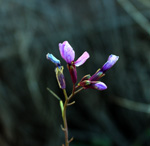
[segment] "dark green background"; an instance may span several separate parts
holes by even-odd
[[[139,146],[146,146],[150,145],[150,75],[150,2],[146,0],[53,0],[0,0],[0,146],[60,146],[64,141],[64,135],[60,127],[62,123],[61,114],[59,103],[46,89],[48,87],[64,99],[62,93],[57,84],[54,71],[55,65],[45,59],[48,51],[61,60],[64,70],[68,95],[72,90],[72,83],[65,62],[61,57],[58,48],[58,43],[68,40],[76,52],[76,59],[85,51],[89,51],[90,57],[85,64],[77,69],[78,73],[78,82],[86,74],[92,74],[106,62],[109,55],[114,54],[120,56],[119,60],[113,68],[109,70],[101,80],[106,83],[108,89],[104,91],[100,91],[89,89],[83,91],[75,96],[76,104],[68,108],[67,114],[70,137],[74,136],[74,141],[69,145],[74,146]]]

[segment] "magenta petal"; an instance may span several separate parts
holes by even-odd
[[[74,64],[76,65],[74,66],[78,66],[76,67],[80,66],[85,63],[86,60],[90,57],[88,52],[84,52],[77,60],[77,62],[76,60]]]
[[[95,83],[94,81],[92,82],[91,83],[92,88],[99,90],[103,90],[107,89],[106,83],[105,85],[104,83],[99,81]]]
[[[59,43],[59,47],[60,53],[63,59],[69,64],[71,64],[72,61],[74,61],[75,55],[75,53],[73,49],[69,43],[67,42],[69,41],[65,41],[61,44],[62,43]]]

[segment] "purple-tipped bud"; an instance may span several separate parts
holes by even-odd
[[[119,58],[119,56],[114,55],[110,55],[108,58],[107,62],[104,64],[102,68],[97,70],[95,74],[91,76],[92,77],[88,80],[95,81],[100,80],[98,79],[102,77],[106,74],[103,74],[109,69],[116,63]]]
[[[100,90],[106,90],[107,88],[106,84],[105,84],[102,82],[98,81],[98,82],[93,83],[95,82],[91,82],[91,87],[89,87],[95,89]]]
[[[56,67],[55,71],[58,84],[61,89],[65,89],[66,87],[65,80],[63,72],[63,68],[64,70],[63,66],[58,66],[60,67]]]
[[[102,83],[104,82],[96,81],[85,80],[81,82],[77,85],[83,87],[84,89],[91,88],[92,89],[103,90],[107,89],[107,88],[106,84]]]
[[[77,73],[75,65],[72,65],[68,64],[67,66],[70,74],[71,76],[71,78],[74,85],[77,81]]]
[[[107,62],[105,63],[101,69],[102,72],[104,73],[108,70],[118,61],[119,57],[120,56],[118,56],[111,54],[108,58]]]

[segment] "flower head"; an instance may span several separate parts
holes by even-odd
[[[64,41],[63,43],[59,43],[59,50],[62,57],[67,63],[69,65],[67,65],[71,76],[72,82],[75,84],[77,80],[77,74],[76,67],[80,66],[85,63],[85,62],[89,57],[88,51],[87,53],[86,51],[75,61],[74,62],[75,57],[75,53],[73,49],[69,43],[67,42],[69,41]]]
[[[55,71],[56,75],[56,77],[58,84],[61,89],[65,89],[66,87],[65,80],[63,72],[63,68],[64,69],[62,65],[61,67],[61,64],[59,60],[51,54],[49,52],[46,56],[46,58],[52,62],[56,65]]]
[[[73,49],[69,43],[67,42],[69,41],[65,41],[61,44],[60,42],[59,45],[59,50],[62,57],[68,64],[72,64],[78,67],[79,66],[80,66],[85,63],[85,62],[89,57],[88,51],[87,53],[86,51],[76,60],[78,61],[74,61],[75,57],[75,53]]]

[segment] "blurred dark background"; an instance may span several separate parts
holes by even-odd
[[[64,134],[60,127],[62,123],[60,108],[59,103],[46,89],[48,87],[56,93],[63,99],[62,93],[57,84],[54,71],[55,65],[48,61],[45,56],[48,52],[53,54],[60,59],[65,68],[64,73],[66,77],[67,90],[68,94],[72,92],[72,85],[66,65],[64,61],[61,57],[58,48],[58,43],[68,40],[76,52],[76,59],[85,51],[89,51],[90,57],[85,64],[78,69],[78,81],[85,75],[90,73],[91,75],[106,62],[109,55],[114,54],[120,56],[120,58],[116,65],[105,74],[107,75],[101,79],[107,84],[108,89],[102,92],[90,89],[83,91],[75,96],[76,103],[68,109],[67,113],[69,130],[69,137],[74,136],[74,141],[69,145],[74,146],[150,146],[150,0],[70,0],[0,0],[0,146],[61,146],[64,141]]]

